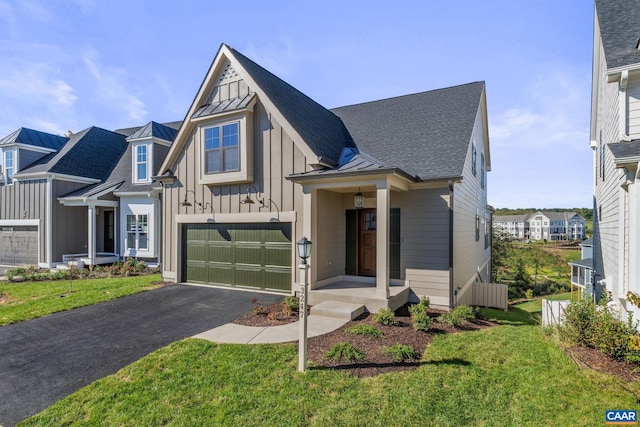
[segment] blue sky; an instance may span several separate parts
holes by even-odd
[[[326,107],[330,108],[482,80],[486,81],[492,165],[488,178],[489,203],[496,207],[592,207],[592,152],[588,149],[593,18],[593,1],[510,0],[418,1],[249,1],[238,2],[196,1],[0,0],[0,138],[22,126],[60,134],[96,125],[108,129],[142,125],[151,120],[163,122],[183,119],[221,42],[229,44]]]

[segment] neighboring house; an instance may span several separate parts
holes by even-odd
[[[640,310],[625,300],[628,291],[640,293],[640,111],[640,54],[639,47],[640,9],[635,2],[616,0],[596,0],[594,40],[590,145],[594,152],[594,222],[593,263],[595,280],[610,293],[611,302],[620,312],[621,318],[626,318],[626,313],[634,312],[638,317]]]
[[[473,282],[490,281],[490,215],[486,195],[486,173],[491,169],[484,82],[480,82],[328,110],[232,48],[221,45],[156,179],[162,183],[163,271],[164,279],[292,294],[298,287],[296,242],[304,236],[313,242],[310,264],[311,304],[321,290],[331,289],[337,293],[359,287],[371,290],[366,303],[368,310],[404,304],[411,293],[430,296],[432,305],[445,308],[471,302]]]
[[[519,215],[493,215],[493,227],[505,233],[509,234],[513,238],[519,240],[526,240],[530,239],[529,230],[528,214],[523,214]]]
[[[504,216],[493,216],[493,226],[511,235],[516,239],[523,240],[583,240],[585,237],[585,219],[575,212],[564,212],[538,211],[532,214]]]
[[[580,243],[581,249],[581,259],[574,262],[569,262],[572,271],[571,278],[571,284],[580,287],[583,291],[583,295],[591,297],[593,296],[593,239],[590,238]]]
[[[7,177],[0,190],[0,264],[31,264],[48,267],[74,259],[88,265],[92,265],[114,262],[126,256],[133,256],[155,263],[159,262],[160,248],[159,207],[159,191],[150,178],[157,171],[177,131],[173,128],[152,122],[144,127],[112,132],[94,126],[65,138],[29,129],[20,129],[0,141],[6,167],[3,174]]]

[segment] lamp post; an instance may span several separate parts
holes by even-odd
[[[309,264],[306,263],[311,254],[311,248],[312,242],[305,237],[303,237],[297,244],[298,256],[302,259],[302,263],[298,267],[301,276],[300,289],[299,320],[300,318],[299,335],[299,363],[298,370],[304,373],[306,369],[307,353],[307,305],[308,283],[308,276]]]

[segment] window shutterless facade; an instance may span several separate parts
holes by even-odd
[[[135,159],[136,167],[136,181],[148,181],[148,158],[147,145],[138,145],[136,148],[136,161]]]
[[[126,220],[126,232],[127,230],[126,245],[128,250],[148,250],[148,217],[145,213],[144,215],[127,215]]]
[[[212,174],[224,172],[236,171],[240,170],[240,145],[239,122],[234,122],[204,129],[204,153],[205,161],[204,168],[205,174]]]
[[[4,162],[5,176],[6,184],[8,185],[13,183],[13,176],[15,172],[15,150],[5,150],[4,153],[4,159],[3,164]]]

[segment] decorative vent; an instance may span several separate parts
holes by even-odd
[[[227,63],[224,68],[223,72],[222,72],[218,81],[218,84],[225,82],[232,81],[230,80],[235,80],[239,77],[238,76],[237,72],[232,67],[230,62],[227,62]]]

